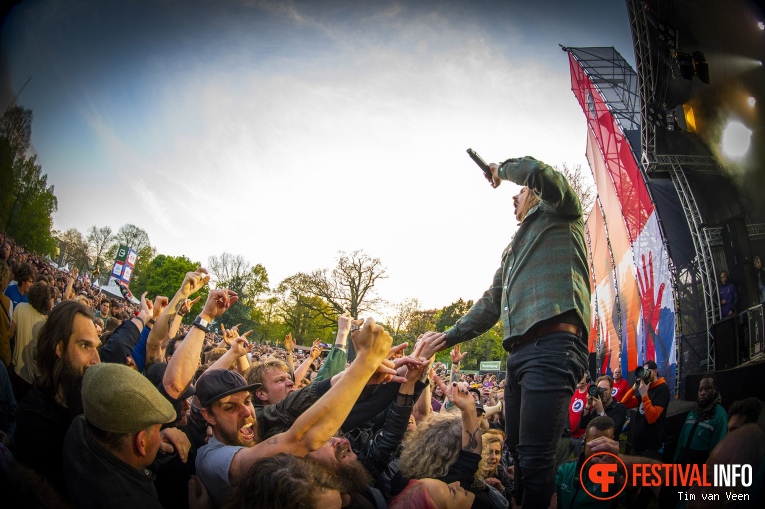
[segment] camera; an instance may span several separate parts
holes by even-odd
[[[641,366],[635,369],[634,374],[637,379],[641,380],[646,383],[649,383],[650,379],[652,375],[652,370]]]
[[[605,393],[605,389],[601,387],[599,387],[595,385],[591,385],[588,389],[588,393],[590,397],[596,398],[601,398],[603,397]]]

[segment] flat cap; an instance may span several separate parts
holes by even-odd
[[[85,372],[82,389],[82,398],[85,417],[94,426],[105,431],[115,433],[136,433],[155,424],[164,424],[175,420],[176,415],[172,405],[145,376],[124,365],[111,363],[101,363],[89,367]]]

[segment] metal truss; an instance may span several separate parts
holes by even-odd
[[[640,97],[638,90],[637,75],[624,58],[613,47],[592,47],[590,48],[565,48],[577,61],[585,71],[591,83],[597,88],[601,95],[608,103],[609,111],[618,122],[623,131],[640,129]]]
[[[628,10],[636,61],[638,85],[640,96],[641,140],[642,149],[641,158],[644,166],[644,170],[648,169],[651,161],[654,157],[655,153],[656,140],[655,127],[652,123],[647,121],[649,107],[654,101],[656,82],[650,49],[648,23],[646,12],[643,8],[641,0],[626,0]]]
[[[648,15],[641,0],[626,0],[633,39],[641,104],[641,160],[645,174],[650,175],[657,171],[667,171],[670,175],[689,225],[697,260],[696,266],[701,284],[704,297],[707,344],[707,369],[713,370],[715,364],[714,339],[712,335],[712,324],[719,318],[720,310],[716,297],[717,293],[717,283],[711,249],[709,229],[704,227],[699,209],[685,174],[686,169],[701,173],[719,173],[721,170],[718,163],[709,155],[656,155],[656,127],[648,118],[649,108],[655,107],[662,102],[666,84],[659,69],[661,57],[658,46],[659,42],[651,39]]]
[[[761,223],[757,224],[751,224],[747,225],[747,233],[750,241],[759,240],[765,238],[765,223]],[[715,228],[706,228],[708,238],[711,247],[722,247],[722,227],[717,227]]]
[[[707,327],[707,366],[708,370],[714,370],[715,356],[714,339],[712,335],[712,326],[720,317],[720,308],[716,298],[717,292],[717,282],[711,250],[709,233],[708,229],[704,227],[698,207],[687,180],[682,165],[674,164],[669,167],[670,174],[688,223],[698,262],[697,266],[702,285],[705,309],[705,316]]]

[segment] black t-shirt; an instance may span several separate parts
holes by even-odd
[[[69,411],[41,392],[33,386],[27,393],[20,403],[17,410],[16,449],[14,453],[17,460],[46,478],[60,495],[66,498],[67,492],[64,475],[62,454],[64,439],[72,421]]]

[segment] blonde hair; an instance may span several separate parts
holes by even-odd
[[[493,470],[489,471],[486,460],[488,455],[489,446],[495,443],[499,443],[501,453],[504,440],[503,436],[497,433],[491,433],[490,431],[483,434],[482,441],[482,456],[479,465],[478,471],[481,478],[485,479],[496,475],[499,464]]]
[[[248,384],[261,383],[262,385],[264,376],[267,370],[274,368],[289,373],[289,368],[285,362],[274,358],[269,358],[268,360],[261,362],[256,366],[251,367],[246,373],[245,377],[248,383]]]
[[[527,186],[524,187],[527,189],[527,196],[525,201],[522,207],[518,212],[520,216],[519,222],[523,222],[530,210],[540,202],[541,200],[536,192],[532,189]]]

